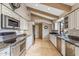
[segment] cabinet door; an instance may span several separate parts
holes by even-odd
[[[28,30],[28,22],[24,19],[20,17],[20,29],[23,30]]]
[[[1,3],[0,5],[0,30],[1,28]]]
[[[69,27],[68,25],[69,29],[71,29],[75,28],[75,12],[71,12],[73,13],[69,14],[68,22],[69,24],[68,23]]]
[[[76,24],[75,22],[76,26],[76,29],[79,29],[79,9],[75,11],[75,18]]]
[[[57,37],[57,48],[60,53],[61,51],[61,42],[62,44],[61,38]]]
[[[79,47],[75,47],[75,56],[79,56]]]
[[[61,48],[61,52],[64,57],[65,55],[65,40],[62,40],[61,46],[62,44]]]
[[[10,50],[10,46],[7,47],[1,51],[0,52],[0,56],[10,56],[10,52],[11,54]]]
[[[2,14],[7,15],[16,19],[19,20],[19,16],[15,13],[13,13],[15,12],[3,5],[2,6]]]
[[[70,43],[66,42],[66,56],[75,56],[75,46]]]
[[[57,42],[55,41],[57,41],[56,36],[55,36],[51,34],[50,35],[50,41],[54,44],[55,48],[57,46]]]

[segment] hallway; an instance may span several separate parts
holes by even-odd
[[[60,56],[60,54],[56,49],[51,43],[50,41],[46,40],[36,39],[35,44],[26,52],[26,56]]]

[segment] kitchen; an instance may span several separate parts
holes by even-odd
[[[79,25],[78,21],[79,17],[78,18],[79,12],[79,4],[77,3],[72,4],[68,5],[63,4],[59,3],[62,5],[64,5],[64,7],[62,8],[58,8],[61,9],[66,10],[66,12],[61,11],[63,12],[57,11],[62,15],[60,15],[61,16],[60,17],[52,15],[52,17],[46,17],[49,15],[51,14],[44,13],[46,16],[45,18],[45,16],[41,14],[41,13],[43,12],[32,8],[36,8],[42,10],[44,8],[40,9],[41,7],[38,7],[38,5],[42,6],[43,7],[45,7],[41,4],[37,4],[27,3],[26,4],[22,3],[0,3],[0,56],[26,56],[27,51],[35,44],[35,40],[38,38],[45,40],[49,40],[56,50],[62,55],[60,56],[79,56],[79,50],[78,52],[79,48]],[[33,29],[34,24],[36,26],[38,24],[42,24],[40,28],[39,27],[40,31],[38,35],[38,29],[36,33]],[[67,6],[68,8],[72,7],[72,9],[71,10],[63,9],[63,8]],[[48,11],[52,12],[54,12],[55,15],[59,15],[59,14],[55,14],[57,13],[53,11],[49,11],[51,10],[49,8]],[[40,14],[36,13],[35,14],[35,10],[40,12],[40,13]],[[52,21],[50,20],[54,19],[57,21]],[[37,37],[40,35],[42,37]],[[47,11],[47,10],[43,10],[43,11]],[[52,3],[51,3],[52,5],[54,4]],[[48,6],[45,4],[44,4],[44,5]],[[63,14],[61,14],[61,13],[65,13]],[[36,30],[38,28],[37,26]],[[49,4],[50,6],[50,3]],[[56,7],[57,9],[57,6]],[[54,17],[56,18],[53,18]]]

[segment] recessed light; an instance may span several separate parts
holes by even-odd
[[[35,6],[38,6],[38,4],[35,4]]]
[[[47,9],[50,10],[50,8]]]

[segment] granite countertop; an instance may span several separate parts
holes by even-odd
[[[19,34],[18,36],[17,34],[16,42],[11,44],[10,43],[6,43],[0,42],[0,51],[1,51],[6,48],[6,47],[11,46],[19,42],[19,40],[20,42],[22,38],[23,39],[28,36],[25,34]]]
[[[61,36],[56,36],[59,37],[67,42],[68,42],[78,47],[79,47],[79,41],[71,39],[67,38],[69,37]]]
[[[67,42],[68,42],[78,47],[79,47],[79,41],[77,40],[67,38],[69,37],[63,36],[62,36],[50,33],[52,35],[56,35],[54,36],[59,37]]]

